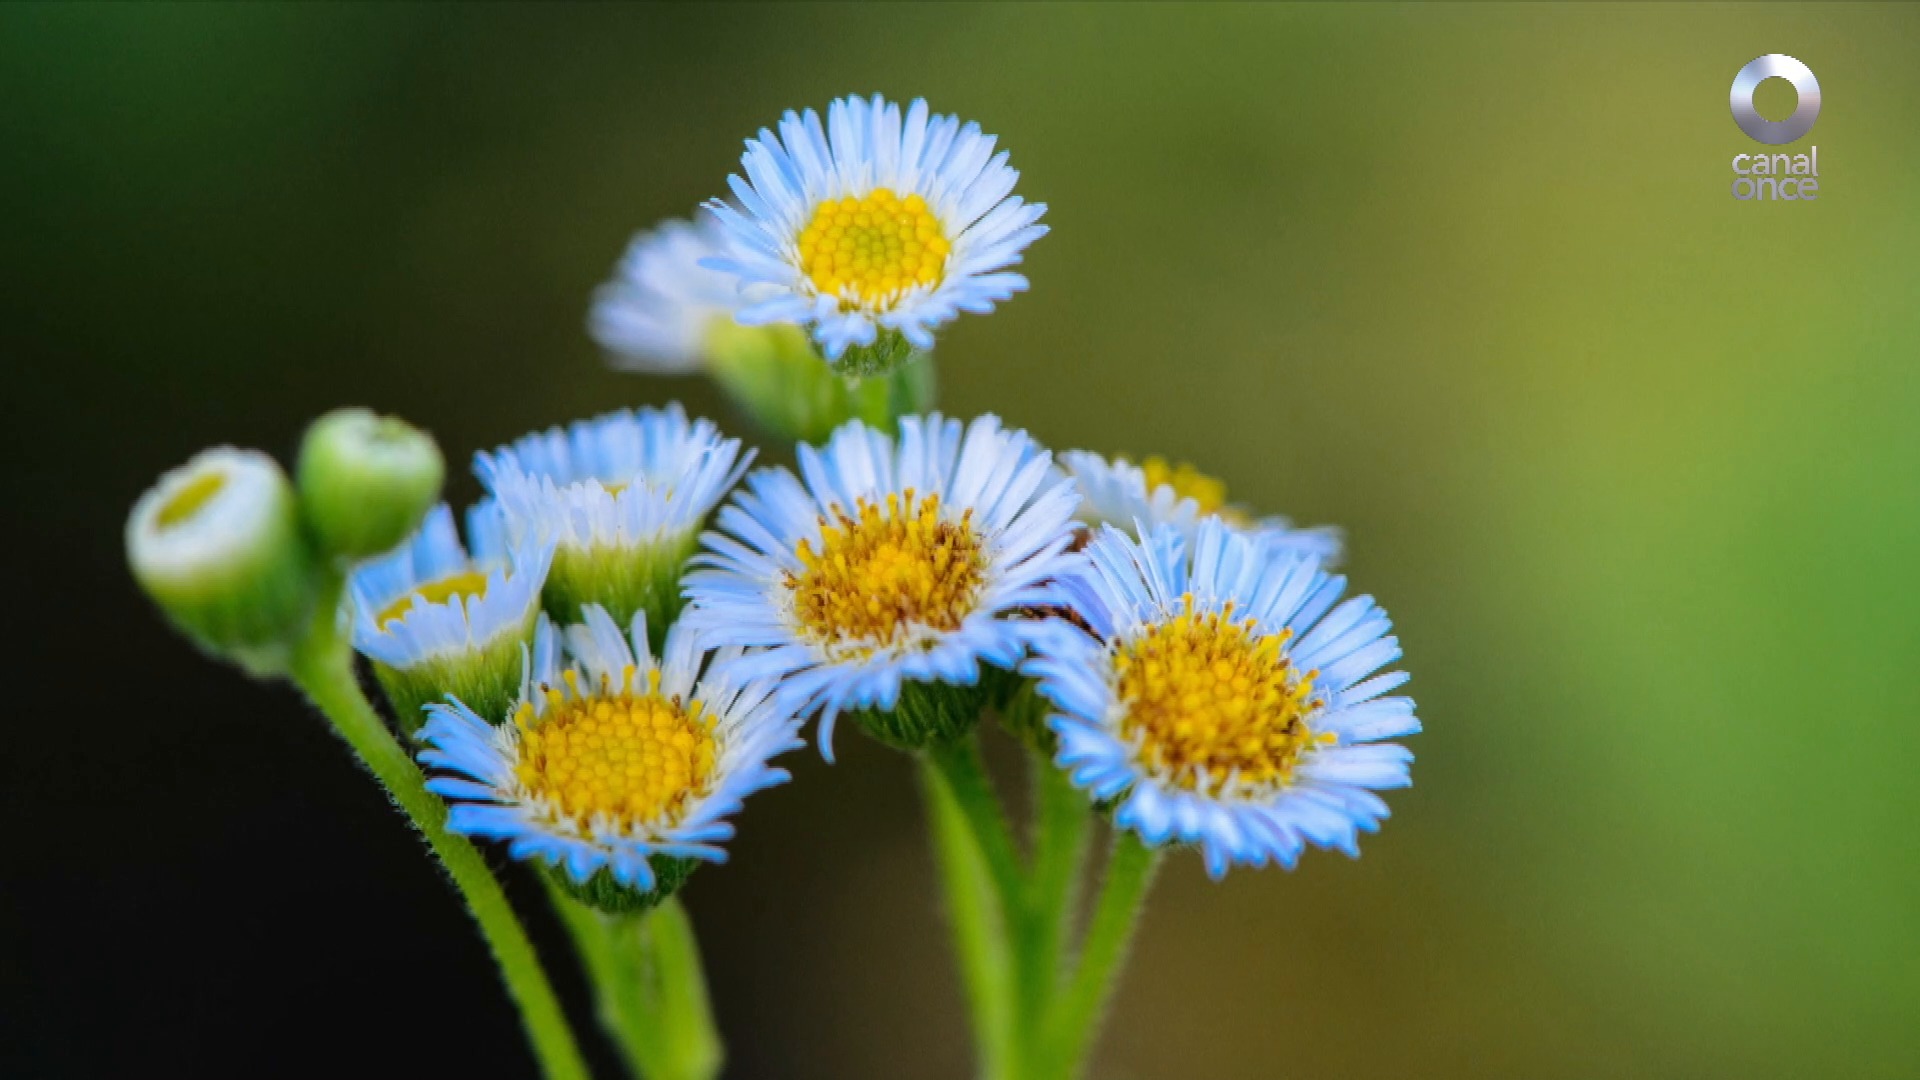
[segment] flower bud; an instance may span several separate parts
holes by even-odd
[[[381,416],[360,407],[335,410],[316,420],[305,435],[297,467],[298,489],[307,524],[322,552],[356,560],[391,550],[410,535],[437,500],[446,473],[443,456],[434,439],[401,419]]]
[[[257,675],[282,671],[288,651],[310,615],[316,589],[315,559],[302,529],[298,505],[286,475],[270,457],[255,451],[216,447],[167,474],[135,504],[125,531],[128,561],[136,579],[176,626],[207,651],[228,657]]]

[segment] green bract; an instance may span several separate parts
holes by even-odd
[[[562,625],[581,621],[584,605],[601,604],[621,627],[631,624],[635,612],[646,611],[647,625],[658,648],[668,627],[676,620],[685,602],[680,591],[680,579],[688,560],[698,548],[700,529],[696,527],[645,544],[628,547],[596,546],[556,549],[541,599],[550,617]]]

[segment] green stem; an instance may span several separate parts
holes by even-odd
[[[709,1080],[719,1074],[724,1055],[710,1008],[708,991],[693,927],[685,909],[678,899],[671,896],[645,918],[641,928],[645,950],[653,955],[658,1006],[675,1070],[657,1080]]]
[[[929,747],[926,755],[951,790],[957,806],[978,844],[994,886],[1010,916],[1017,909],[1024,891],[1020,864],[1005,817],[982,756],[978,735],[976,731],[963,737]]]
[[[1014,1065],[1014,980],[1005,915],[1007,907],[994,880],[976,830],[969,819],[951,769],[943,767],[932,752],[921,759],[921,774],[956,947],[968,998],[981,1077],[993,1080],[1007,1078]]]
[[[322,592],[323,603],[311,629],[293,652],[288,674],[328,719],[428,843],[466,903],[494,957],[510,995],[517,1006],[542,1073],[551,1080],[585,1080],[588,1074],[560,1005],[533,948],[497,879],[471,843],[446,829],[447,808],[441,800],[427,790],[420,770],[361,692],[351,667],[351,655],[335,624],[338,584]]]
[[[1077,969],[1049,1016],[1035,1080],[1071,1080],[1083,1071],[1087,1054],[1112,993],[1120,963],[1131,941],[1143,901],[1160,861],[1158,850],[1145,846],[1134,832],[1123,830],[1116,836],[1099,899],[1088,929]]]
[[[677,898],[669,898],[651,912],[609,915],[587,905],[548,880],[549,896],[573,937],[595,993],[600,1021],[619,1049],[631,1073],[646,1080],[710,1080],[719,1073],[724,1054],[710,1010],[707,989],[690,920]]]
[[[1088,797],[1073,786],[1066,772],[1040,756],[1030,760],[1034,776],[1034,830],[1032,872],[1026,893],[1021,932],[1016,946],[1019,974],[1019,1013],[1023,1026],[1022,1037],[1032,1080],[1040,1080],[1044,1023],[1062,984],[1063,948],[1078,900],[1078,890],[1093,815]]]

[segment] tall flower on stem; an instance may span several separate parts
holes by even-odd
[[[1082,627],[1058,621],[1039,637],[1024,670],[1038,679],[1038,693],[1050,706],[1056,765],[1087,798],[1111,806],[1120,834],[1080,967],[1049,1013],[1036,1053],[1045,1075],[1070,1074],[1083,1056],[1150,875],[1156,849],[1172,844],[1196,845],[1215,879],[1234,865],[1292,867],[1308,845],[1358,855],[1358,834],[1376,829],[1389,812],[1377,791],[1408,785],[1411,754],[1391,739],[1420,731],[1412,700],[1389,694],[1407,679],[1403,673],[1375,674],[1401,655],[1386,615],[1367,595],[1340,601],[1346,579],[1326,573],[1317,560],[1280,549],[1211,520],[1202,522],[1189,542],[1178,525],[1161,525],[1136,538],[1108,526],[1087,546],[1083,568],[1064,583]]]
[[[709,655],[703,641],[681,624],[668,631],[662,655],[652,654],[643,612],[624,634],[602,607],[587,605],[583,623],[567,629],[566,661],[550,624],[543,622],[528,661],[518,704],[506,723],[492,723],[456,700],[437,706],[421,735],[429,747],[419,758],[441,771],[427,786],[454,803],[447,826],[459,834],[506,841],[511,855],[539,866],[600,995],[602,1019],[638,1075],[648,1080],[704,1080],[717,1072],[721,1059],[690,922],[674,895],[697,864],[724,861],[733,826],[728,821],[749,795],[789,779],[770,759],[798,745],[797,720],[769,682],[741,680],[736,649]]]
[[[850,375],[887,371],[914,352],[932,349],[934,328],[964,312],[984,313],[1027,286],[1025,277],[1008,269],[1047,228],[1036,224],[1046,208],[1011,194],[1019,175],[978,124],[931,112],[924,99],[901,108],[877,95],[869,99],[846,97],[831,103],[824,126],[816,111],[786,112],[776,132],[764,129],[746,146],[740,175],[728,179],[740,209],[717,199],[706,204],[732,234],[732,250],[709,264],[736,276],[748,293],[737,317],[746,324],[790,323],[808,327],[828,359]]]

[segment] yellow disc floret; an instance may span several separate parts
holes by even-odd
[[[906,289],[939,283],[951,245],[938,220],[917,193],[902,199],[889,189],[879,187],[862,196],[823,200],[796,241],[802,269],[818,290],[865,307],[886,310]]]
[[[1250,795],[1273,791],[1289,782],[1294,767],[1308,747],[1329,739],[1310,730],[1314,672],[1297,672],[1284,650],[1288,633],[1260,634],[1253,619],[1235,621],[1231,603],[1222,611],[1196,613],[1189,595],[1180,614],[1155,624],[1114,650],[1112,660],[1117,678],[1117,695],[1125,710],[1121,733],[1135,745],[1150,772],[1180,787],[1210,795]]]
[[[618,684],[604,678],[597,693],[581,694],[573,673],[567,672],[568,689],[547,688],[545,716],[537,716],[532,704],[523,704],[514,719],[520,733],[521,751],[515,774],[530,793],[585,827],[602,818],[617,830],[678,819],[690,799],[707,791],[715,769],[717,749],[712,720],[698,701],[686,702],[661,695],[657,669],[636,687],[635,671],[630,667]]]
[[[919,497],[910,489],[888,495],[883,505],[860,499],[853,516],[836,506],[831,519],[823,518],[820,549],[803,539],[796,552],[804,570],[787,576],[796,618],[807,635],[820,645],[865,653],[880,645],[903,643],[917,632],[956,630],[976,606],[986,564],[981,538],[971,524],[971,509],[954,521],[943,518],[938,494]]]
[[[380,612],[375,621],[383,629],[406,615],[418,598],[430,604],[445,603],[458,596],[477,598],[485,595],[487,584],[486,574],[468,569],[420,586],[396,600]]]
[[[227,477],[223,471],[206,471],[196,476],[172,496],[160,509],[154,520],[156,525],[162,529],[174,527],[191,518],[225,488]]]
[[[1171,464],[1163,457],[1153,456],[1145,459],[1140,465],[1149,493],[1162,486],[1171,487],[1178,498],[1194,500],[1201,515],[1214,515],[1235,524],[1247,524],[1245,512],[1228,504],[1226,484],[1221,480],[1201,472],[1188,463]]]

